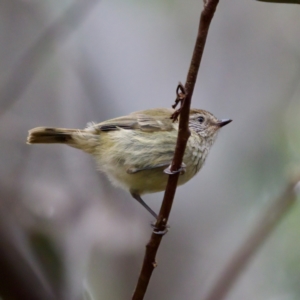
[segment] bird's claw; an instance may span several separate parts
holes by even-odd
[[[164,229],[162,230],[160,230],[156,227],[154,221],[152,224],[151,222],[151,226],[153,229],[153,233],[159,235],[165,235],[168,231],[170,227],[168,224],[164,226]]]
[[[184,163],[182,163],[180,168],[178,170],[172,171],[171,168],[171,164],[168,168],[167,167],[164,171],[165,174],[172,175],[179,173],[181,174],[179,175],[183,175],[186,171],[186,164]]]

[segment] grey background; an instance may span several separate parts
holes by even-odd
[[[92,158],[80,151],[59,145],[47,146],[29,146],[25,144],[28,129],[38,126],[49,126],[83,128],[90,121],[98,122],[146,108],[169,107],[174,103],[177,81],[185,81],[197,30],[201,1],[88,1],[73,15],[65,12],[73,1],[1,0],[0,5],[0,114],[0,203],[2,210],[25,235],[39,230],[51,238],[63,259],[65,272],[59,290],[63,299],[80,299],[84,285],[88,288],[95,299],[129,299],[135,285],[144,254],[144,246],[150,237],[152,217],[124,191],[113,188],[102,174],[97,172]],[[192,180],[178,189],[170,219],[171,230],[164,238],[157,257],[158,267],[153,274],[146,299],[201,299],[211,288],[222,268],[245,238],[264,209],[283,188],[290,175],[299,172],[300,158],[300,90],[299,85],[300,73],[299,6],[271,4],[246,0],[220,2],[211,26],[191,106],[208,110],[220,118],[233,118],[233,122],[222,130],[201,172]],[[281,223],[250,263],[226,299],[231,300],[286,300],[299,299],[300,258],[299,223],[300,209],[298,203]],[[163,193],[144,196],[145,201],[154,209],[158,211]],[[56,27],[43,39],[46,32],[63,14],[62,26]]]

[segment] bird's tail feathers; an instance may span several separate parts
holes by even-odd
[[[41,143],[44,144],[53,143],[72,144],[72,140],[73,140],[72,134],[77,132],[80,130],[76,129],[56,128],[41,127],[37,127],[30,130],[27,139],[27,144],[37,144]]]

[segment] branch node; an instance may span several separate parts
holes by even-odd
[[[172,114],[171,118],[173,121],[174,122],[178,120],[178,117],[182,109],[184,102],[185,99],[187,95],[186,90],[182,83],[180,81],[176,89],[176,97],[175,102],[172,106],[173,109],[175,109],[180,102],[180,108],[179,108]]]

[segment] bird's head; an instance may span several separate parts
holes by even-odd
[[[228,124],[233,120],[229,119],[223,119],[221,120],[215,117],[214,115],[207,111],[198,109],[191,109],[190,111],[189,126],[191,130],[193,130],[201,136],[205,138],[210,138],[214,139],[218,132],[220,128]]]

